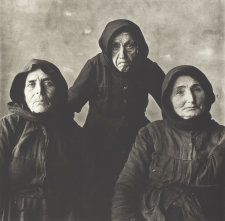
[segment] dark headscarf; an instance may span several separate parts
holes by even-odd
[[[197,68],[193,66],[189,65],[182,65],[174,68],[169,71],[164,80],[162,87],[162,110],[163,118],[169,121],[170,125],[174,126],[180,129],[188,130],[192,130],[207,127],[211,121],[211,116],[209,112],[212,104],[214,103],[215,99],[215,95],[214,95],[212,86],[206,76]],[[190,119],[184,119],[178,116],[175,112],[171,103],[170,98],[175,80],[182,75],[186,75],[191,77],[200,83],[200,84],[204,90],[206,95],[206,102],[205,107],[206,105],[205,111],[198,116]]]
[[[45,73],[50,76],[52,80],[56,86],[56,90],[58,103],[65,103],[66,100],[67,102],[68,92],[68,87],[66,82],[59,69],[53,64],[45,60],[35,59],[33,59],[27,63],[21,72],[16,75],[12,83],[10,91],[10,97],[13,102],[16,103],[21,104],[19,103],[24,103],[24,91],[26,78],[28,74],[29,73],[38,69],[40,69]]]
[[[66,82],[59,69],[52,63],[45,60],[36,59],[32,59],[31,61],[27,63],[21,72],[17,74],[13,80],[10,91],[10,97],[12,101],[8,103],[8,107],[11,112],[19,114],[27,118],[32,119],[42,119],[40,118],[47,119],[50,115],[52,118],[55,114],[57,116],[62,114],[67,106],[68,92],[68,86]],[[24,93],[25,83],[28,73],[29,73],[38,69],[41,69],[45,73],[50,76],[52,80],[56,87],[56,103],[53,112],[49,113],[37,114],[31,113],[27,107],[25,100]]]
[[[107,56],[110,61],[111,59],[111,53],[110,44],[113,37],[118,34],[122,32],[122,31],[126,31],[130,32],[132,36],[136,42],[138,46],[140,55],[145,58],[148,56],[149,50],[149,49],[146,43],[143,35],[139,27],[134,23],[128,20],[124,19],[118,19],[108,23],[103,31],[103,32],[99,40],[99,45],[102,50],[103,53]]]

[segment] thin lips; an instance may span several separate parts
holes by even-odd
[[[198,107],[199,106],[195,106],[191,107],[186,107],[183,109],[197,109]]]
[[[44,102],[44,100],[39,100],[37,101],[33,102],[36,103]]]
[[[120,62],[117,64],[128,64],[128,62],[124,61]]]

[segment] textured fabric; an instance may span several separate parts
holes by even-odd
[[[59,128],[49,126],[49,125],[25,119],[16,114],[12,114],[3,118],[0,123],[1,132],[0,141],[0,156],[1,168],[0,179],[2,184],[1,187],[5,195],[4,199],[4,220],[15,221],[52,220],[67,220],[62,218],[72,211],[73,201],[77,198],[74,194],[79,191],[80,174],[81,166],[81,152],[79,149],[81,145],[80,138],[80,130],[77,125],[72,123],[61,124]],[[59,217],[56,219],[51,217]]]
[[[225,128],[212,121],[209,127],[204,130],[194,133],[185,131],[177,130],[169,126],[166,121],[156,121],[141,129],[124,168],[121,173],[115,188],[115,194],[113,199],[112,218],[113,221],[118,221],[142,214],[147,221],[162,221],[166,220],[166,216],[169,206],[174,205],[181,208],[184,216],[183,221],[195,221],[199,220],[204,221],[223,221],[223,214],[225,207],[224,194],[225,132]]]
[[[149,122],[145,116],[145,112],[148,101],[148,94],[152,95],[156,102],[160,105],[160,90],[162,82],[164,78],[164,73],[158,65],[147,58],[148,53],[148,49],[143,36],[137,25],[127,20],[122,19],[111,22],[107,25],[98,42],[103,52],[87,61],[73,85],[69,90],[69,102],[73,111],[79,112],[86,102],[89,102],[89,110],[84,127],[89,148],[89,152],[94,166],[90,167],[95,168],[93,178],[90,182],[96,186],[96,190],[91,191],[97,193],[93,198],[93,204],[89,206],[100,215],[107,212],[107,219],[110,219],[111,198],[114,185],[119,173],[123,166],[139,129]],[[127,73],[120,72],[115,68],[109,55],[110,51],[109,44],[111,39],[114,34],[122,30],[128,30],[132,32],[136,39],[138,45],[140,45],[140,55],[131,70]],[[97,217],[96,220],[100,221],[106,219]],[[91,197],[87,197],[87,201],[85,208]],[[92,214],[90,220],[94,219]]]
[[[151,123],[141,129],[139,132],[128,159],[120,175],[116,185],[113,199],[112,212],[112,220],[117,221],[130,220],[134,219],[138,220],[155,221],[221,221],[225,220],[224,212],[225,206],[225,127],[220,125],[211,119],[209,111],[215,99],[211,84],[203,73],[193,66],[185,65],[174,68],[167,74],[162,87],[162,104],[163,120]],[[172,86],[177,77],[181,75],[189,75],[198,81],[203,88],[206,94],[206,111],[199,116],[186,120],[182,119],[176,115],[169,101]]]

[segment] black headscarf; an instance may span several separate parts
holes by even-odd
[[[128,20],[124,19],[118,19],[108,23],[103,31],[103,32],[99,40],[99,45],[102,50],[103,54],[107,57],[110,62],[111,60],[111,54],[110,43],[114,36],[122,32],[123,31],[127,31],[131,34],[138,46],[139,50],[139,56],[143,58],[147,58],[149,51],[149,49],[146,43],[143,35],[139,27],[134,23]]]
[[[167,120],[168,120],[169,124],[177,128],[187,130],[193,130],[208,127],[211,121],[211,116],[209,112],[212,104],[213,104],[215,100],[215,96],[213,92],[213,89],[211,84],[203,72],[202,72],[197,68],[193,66],[189,65],[182,65],[174,68],[169,71],[164,80],[162,87],[162,110],[163,118]],[[191,77],[200,83],[205,92],[206,96],[206,102],[205,107],[206,105],[205,111],[198,116],[190,119],[184,119],[178,116],[175,112],[171,103],[170,98],[175,80],[182,75],[186,75]]]
[[[68,112],[69,113],[69,110],[66,110],[67,106],[68,92],[68,86],[66,82],[59,69],[55,65],[48,61],[44,60],[37,59],[33,59],[27,63],[21,72],[17,74],[13,80],[10,91],[10,97],[12,101],[8,103],[8,107],[11,112],[16,113],[28,119],[38,120],[42,120],[44,121],[50,118],[59,118],[59,116],[63,117],[62,114]],[[24,94],[25,83],[28,73],[29,73],[38,69],[41,69],[45,73],[50,76],[56,87],[56,103],[53,110],[49,113],[45,113],[39,114],[31,113],[26,104]],[[72,117],[71,112],[68,116]]]

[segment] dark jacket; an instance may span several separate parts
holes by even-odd
[[[56,69],[54,65],[42,60],[32,60],[29,64],[29,68],[25,68],[20,74],[16,75],[11,88],[11,96],[12,102],[9,103],[9,108],[12,114],[8,115],[1,119],[0,124],[0,205],[4,212],[4,216],[3,220],[14,221],[51,221],[55,220],[62,221],[72,219],[72,208],[78,200],[80,187],[81,155],[81,132],[80,128],[73,120],[73,116],[68,114],[66,107],[57,106],[50,113],[40,114],[32,114],[26,107],[22,97],[18,95],[22,92],[21,88],[24,84],[28,72],[40,68],[48,74],[52,75],[53,81],[56,85],[57,94],[61,90],[61,95],[58,99],[58,105],[66,104],[67,92],[67,86],[65,81],[60,72]],[[46,65],[48,70],[44,69]]]
[[[166,75],[162,90],[162,101],[164,117],[163,121],[155,121],[142,128],[139,132],[128,159],[120,175],[115,188],[115,193],[113,198],[112,217],[112,221],[139,220],[163,221],[168,220],[191,221],[223,221],[225,208],[224,188],[225,174],[225,127],[220,125],[212,120],[208,112],[215,99],[211,85],[203,74],[197,69],[191,66],[181,66],[174,69]],[[174,115],[173,111],[164,96],[168,97],[174,81],[181,74],[191,75],[194,79],[198,80],[203,87],[207,95],[208,103],[205,113],[198,117],[188,120],[183,120]],[[168,219],[170,208],[176,208],[175,217]],[[177,214],[181,214],[179,218]]]
[[[86,102],[89,102],[89,110],[84,128],[89,147],[89,152],[94,162],[96,168],[94,178],[98,182],[97,185],[100,191],[94,191],[107,197],[107,203],[110,208],[111,197],[114,184],[117,177],[127,158],[129,152],[139,129],[150,121],[145,116],[145,112],[148,101],[148,94],[152,95],[156,102],[160,105],[160,95],[161,85],[164,78],[164,74],[160,67],[154,62],[147,58],[149,50],[142,33],[138,26],[132,22],[124,19],[120,19],[108,23],[99,40],[99,44],[102,52],[94,57],[87,61],[73,85],[69,90],[69,102],[73,111],[79,112]],[[109,44],[113,36],[123,30],[131,32],[137,42],[139,49],[139,55],[132,69],[127,73],[119,72],[113,64],[111,57]],[[104,213],[102,205],[107,205],[105,203],[95,201],[94,204],[99,204],[100,210]]]

